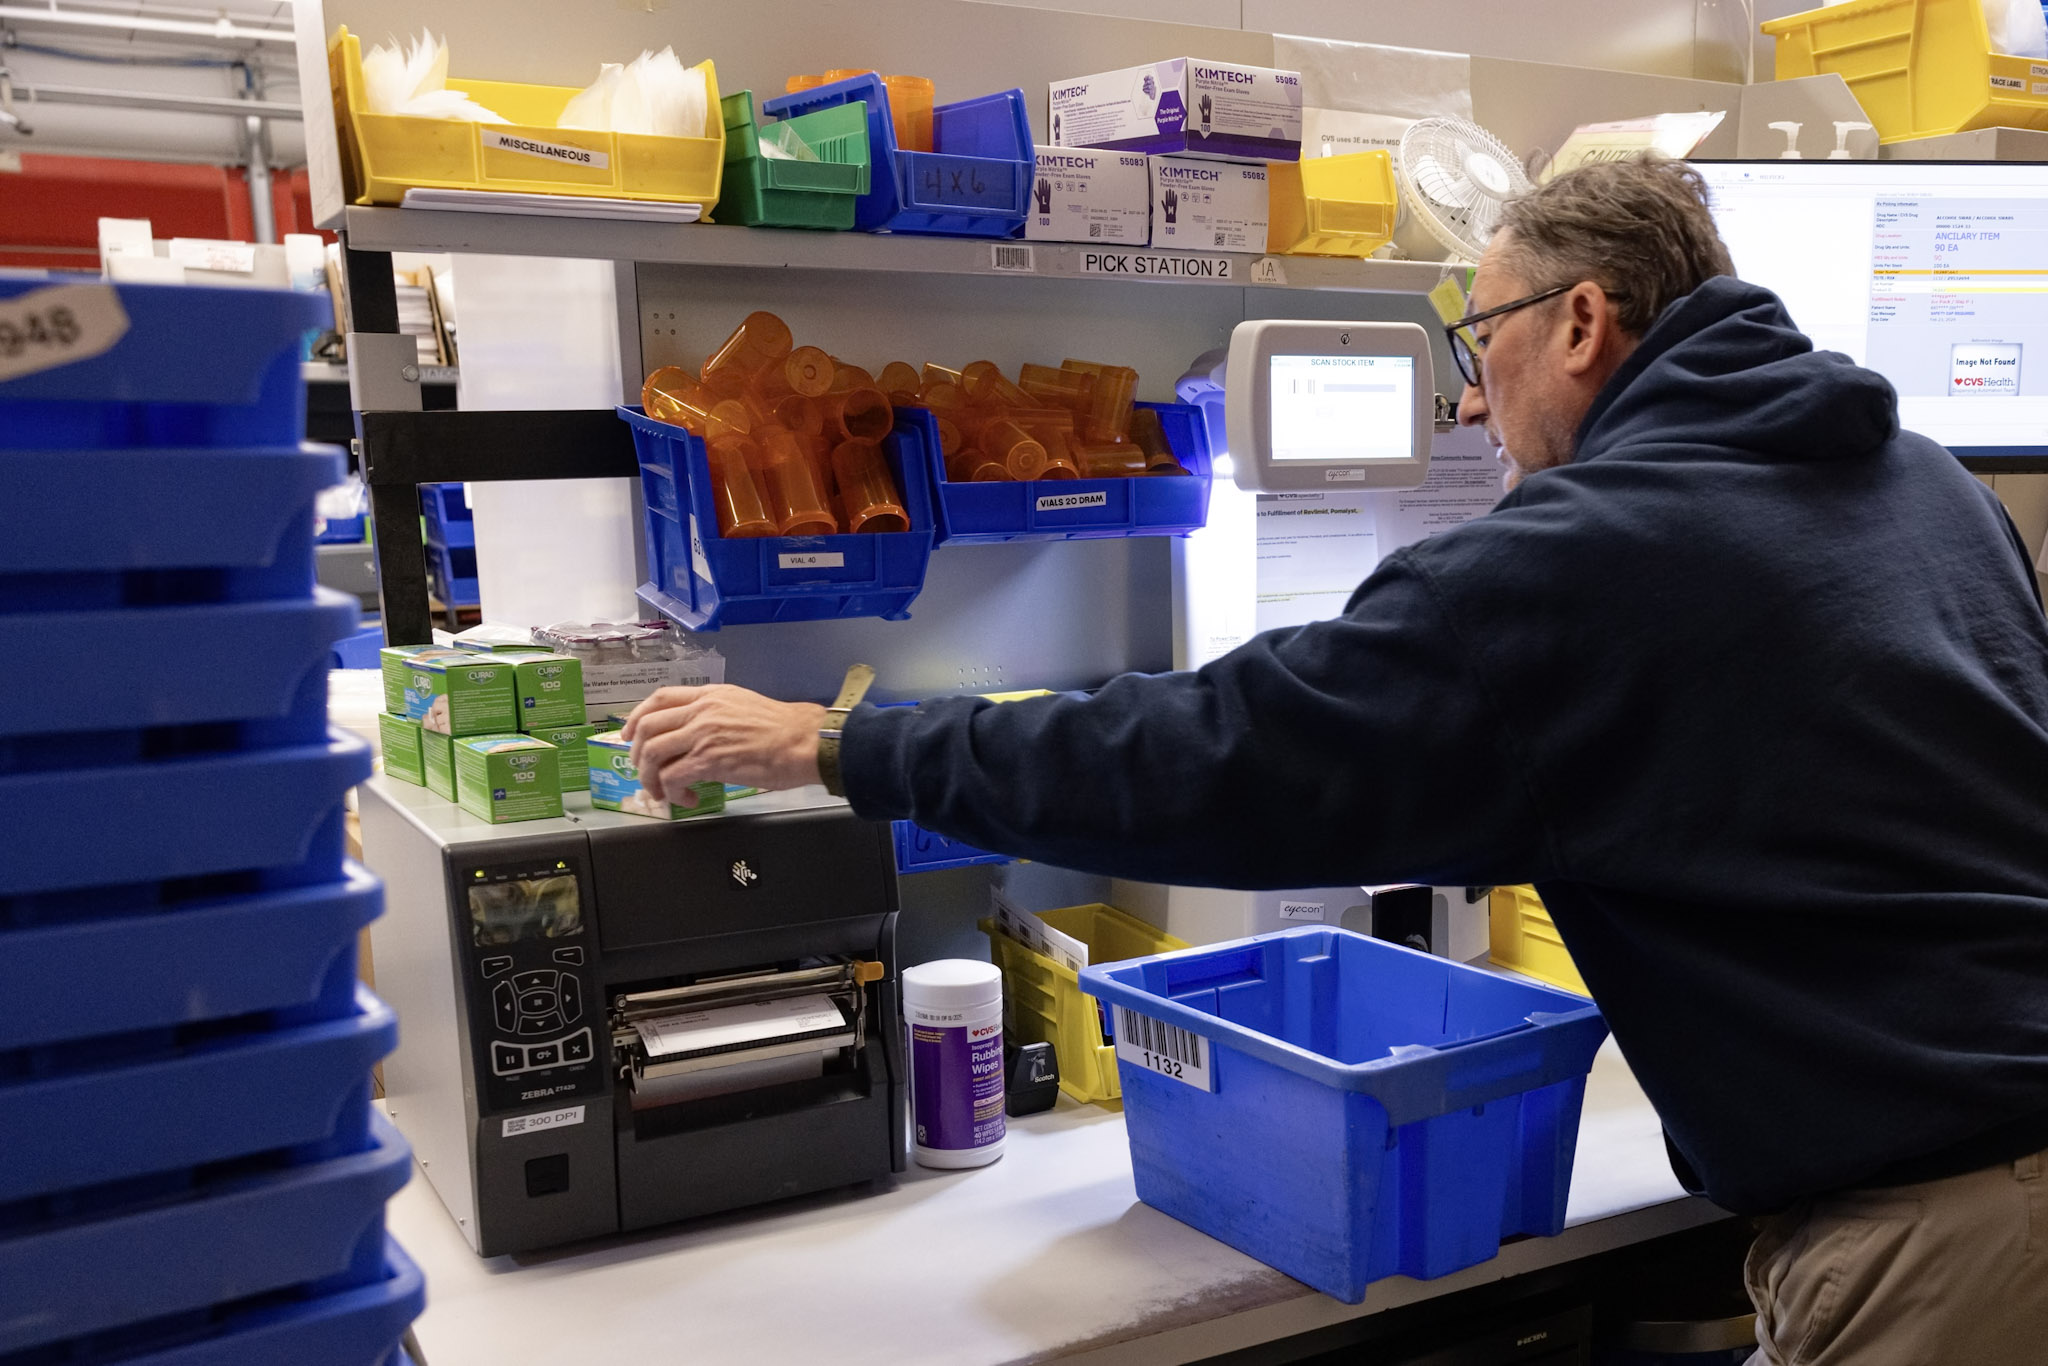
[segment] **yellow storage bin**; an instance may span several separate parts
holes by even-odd
[[[701,204],[707,212],[718,200],[724,161],[725,138],[714,65],[708,60],[698,64],[706,80],[711,137],[682,138],[559,129],[554,125],[577,88],[453,79],[445,83],[512,122],[503,125],[368,113],[359,39],[342,26],[331,41],[328,60],[347,195],[353,203],[397,205],[410,188],[481,190]]]
[[[1398,194],[1389,151],[1373,151],[1268,164],[1269,208],[1267,251],[1278,254],[1366,257],[1393,238],[1398,211]]]
[[[1120,1102],[1120,1085],[1114,1046],[1104,1043],[1097,1000],[1081,991],[1077,973],[1004,934],[991,919],[979,922],[990,941],[993,959],[1003,974],[1006,1034],[1017,1043],[1051,1042],[1058,1057],[1061,1090],[1078,1101],[1108,1105]],[[1041,920],[1088,945],[1091,966],[1189,947],[1186,943],[1116,908],[1102,904],[1087,904],[1042,912]]]
[[[2048,63],[1994,53],[1980,0],[1855,0],[1762,23],[1761,31],[1775,39],[1775,76],[1784,79],[1832,73],[1841,75],[1861,103],[1883,143],[1997,126],[2048,129]]]
[[[1589,994],[1547,911],[1534,889],[1528,886],[1497,886],[1492,890],[1490,902],[1490,961],[1583,996]]]

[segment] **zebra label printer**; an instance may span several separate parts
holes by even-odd
[[[722,814],[668,823],[591,809],[584,794],[570,794],[562,819],[489,824],[427,790],[379,776],[359,789],[365,860],[387,883],[387,912],[371,929],[377,988],[403,1020],[400,1048],[382,1064],[387,1106],[470,1245],[481,1255],[514,1254],[884,1177],[905,1167],[905,1083],[895,957],[896,883],[888,827],[864,822],[820,789],[755,796]]]

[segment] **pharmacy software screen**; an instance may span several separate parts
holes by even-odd
[[[1415,359],[1409,356],[1277,355],[1270,356],[1271,458],[1276,461],[1322,461],[1352,463],[1370,460],[1409,460],[1414,454]]]
[[[1840,351],[1888,378],[1900,395],[1901,424],[1971,458],[2048,456],[2048,165],[1818,161],[1696,164],[1712,189],[1715,215],[1739,276],[1779,293],[1796,323],[1820,348]]]

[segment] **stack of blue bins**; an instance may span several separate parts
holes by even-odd
[[[480,605],[480,591],[475,544],[475,525],[463,484],[452,482],[421,485],[419,489],[430,590],[445,607],[468,607]]]
[[[408,1177],[410,1152],[371,1107],[371,1068],[396,1042],[393,1014],[357,984],[357,934],[382,909],[379,883],[345,858],[344,797],[372,768],[368,747],[327,728],[326,673],[332,647],[356,622],[354,601],[314,586],[314,497],[343,473],[338,451],[304,444],[299,340],[330,315],[324,297],[256,290],[107,285],[91,278],[0,273],[0,1067],[0,1366],[294,1362],[296,1366],[389,1366],[423,1301],[422,1277],[384,1233],[384,1205]]]

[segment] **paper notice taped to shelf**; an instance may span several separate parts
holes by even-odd
[[[1262,494],[1257,497],[1256,628],[1259,632],[1336,617],[1357,587],[1375,569],[1380,553],[1367,492],[1317,492]]]
[[[808,995],[685,1012],[635,1022],[633,1026],[650,1058],[729,1051],[807,1035],[838,1034],[850,1028],[842,1012],[828,995]]]
[[[129,329],[129,321],[115,289],[105,284],[76,284],[37,289],[0,302],[0,382],[96,357],[111,349]]]
[[[1453,528],[1492,510],[1503,494],[1503,466],[1481,428],[1470,427],[1434,436],[1428,476],[1422,486],[1412,490],[1390,491],[1364,495],[1372,500],[1379,554],[1383,556]]]

